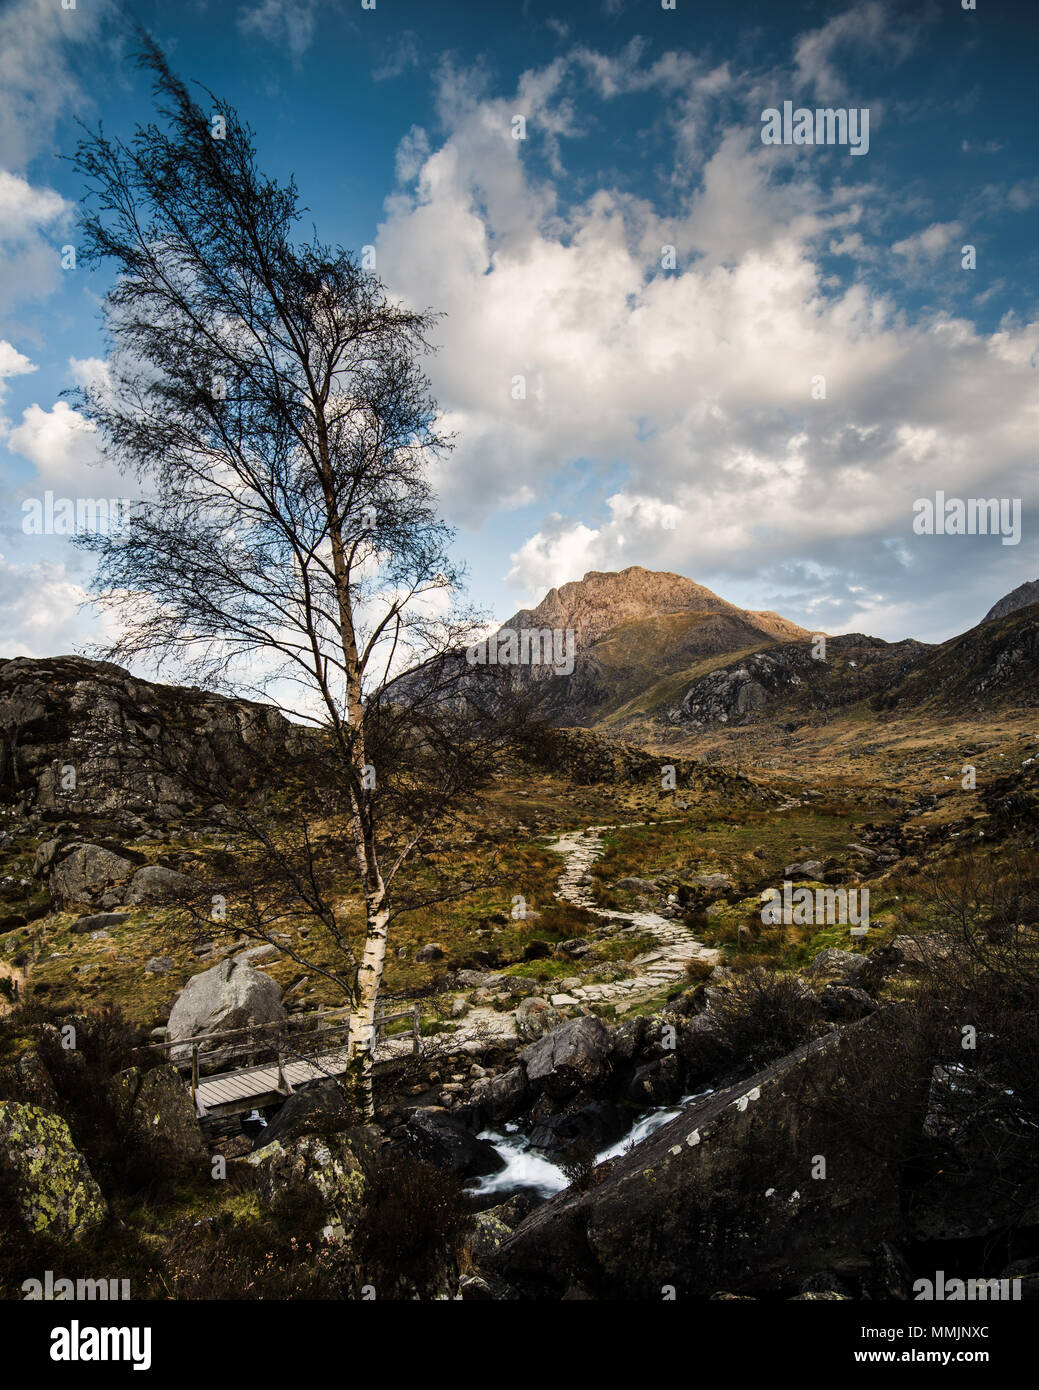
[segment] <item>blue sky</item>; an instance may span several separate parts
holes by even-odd
[[[678,571],[751,608],[773,608],[811,628],[941,640],[977,621],[999,596],[1038,573],[1035,532],[1039,333],[1033,97],[1039,18],[1033,4],[932,0],[823,4],[624,0],[511,4],[347,0],[142,3],[133,8],[183,75],[208,86],[252,124],[262,166],[281,179],[293,175],[321,237],[350,247],[375,246],[378,271],[394,294],[445,312],[429,374],[456,447],[436,479],[477,602],[499,619],[585,571],[638,565]],[[147,84],[128,63],[126,27],[108,0],[80,0],[67,12],[53,0],[11,0],[0,8],[0,388],[0,587],[2,655],[55,653],[104,636],[98,618],[79,606],[90,584],[84,561],[63,537],[22,534],[22,500],[35,496],[122,495],[126,487],[92,467],[93,440],[60,394],[104,354],[97,310],[105,276],[60,266],[61,247],[75,242],[76,183],[67,164],[79,119],[125,134],[152,112]],[[941,490],[949,496],[1022,498],[1022,539],[914,535],[913,501]],[[783,104],[869,109],[869,153],[838,146],[764,146],[762,110]],[[976,269],[962,269],[962,246],[976,247]],[[516,115],[526,118],[526,139],[511,138]],[[526,399],[512,399],[515,376],[525,377]]]

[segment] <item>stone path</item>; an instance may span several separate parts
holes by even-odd
[[[610,982],[594,982],[575,988],[571,995],[551,996],[549,1003],[559,999],[570,1006],[622,1003],[625,1009],[684,980],[686,962],[697,957],[716,963],[720,952],[701,944],[683,923],[649,911],[628,912],[598,908],[582,880],[601,853],[603,832],[628,826],[596,826],[567,833],[547,847],[566,856],[566,862],[554,894],[557,899],[588,910],[604,920],[623,924],[620,930],[652,935],[657,945],[629,963],[637,972],[628,978]],[[518,1040],[514,1010],[502,1012],[486,1006],[473,1006],[454,1032],[442,1036],[450,1052],[480,1052],[493,1039],[507,1044]],[[400,1035],[381,1041],[374,1056],[378,1062],[405,1053],[411,1049],[411,1038]]]
[[[621,1000],[628,1004],[645,995],[655,994],[683,979],[687,961],[699,958],[715,963],[719,958],[719,952],[700,943],[682,922],[648,911],[628,912],[597,907],[585,880],[593,863],[603,853],[602,836],[605,831],[629,826],[593,826],[585,830],[570,832],[548,847],[568,857],[555,894],[560,900],[589,911],[607,921],[624,923],[622,930],[651,935],[658,944],[654,949],[638,956],[630,963],[637,973],[629,978],[607,983],[591,983],[573,990],[572,999],[588,1003],[611,1003]]]

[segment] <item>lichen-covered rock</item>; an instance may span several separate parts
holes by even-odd
[[[158,904],[184,897],[198,891],[199,885],[189,876],[159,865],[148,865],[139,869],[134,873],[125,896],[126,903],[131,905]]]
[[[304,1192],[309,1189],[318,1196],[325,1219],[323,1233],[327,1238],[340,1239],[353,1230],[363,1210],[365,1179],[362,1165],[346,1137],[337,1135],[327,1139],[305,1135],[285,1145],[277,1140],[250,1154],[243,1161],[255,1169],[258,1195],[263,1202],[271,1204],[288,1194]]]
[[[473,1229],[466,1243],[477,1266],[497,1252],[512,1233],[512,1228],[497,1216],[487,1210],[475,1213]]]
[[[107,1204],[82,1155],[75,1146],[65,1120],[38,1107],[0,1101],[0,1159],[15,1212],[30,1233],[58,1241],[77,1240],[102,1224],[107,1216]]]

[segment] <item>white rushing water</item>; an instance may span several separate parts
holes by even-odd
[[[558,1165],[529,1147],[529,1140],[513,1125],[507,1125],[505,1133],[487,1129],[478,1136],[490,1143],[504,1160],[505,1167],[494,1173],[476,1179],[469,1189],[475,1196],[499,1195],[502,1201],[519,1190],[532,1191],[545,1200],[569,1186],[569,1180]],[[596,1164],[621,1156],[682,1113],[683,1109],[691,1102],[700,1100],[711,1093],[708,1089],[687,1095],[671,1106],[660,1106],[643,1113],[625,1135],[596,1155]]]

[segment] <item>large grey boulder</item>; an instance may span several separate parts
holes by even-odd
[[[563,1023],[523,1049],[519,1055],[524,1065],[528,1081],[536,1088],[557,1099],[561,1099],[598,1080],[608,1071],[611,1046],[611,1033],[597,1017],[587,1015]]]
[[[198,883],[189,876],[159,865],[149,865],[139,869],[133,874],[125,898],[126,903],[132,905],[156,904],[177,899],[198,890]]]
[[[171,1061],[178,1062],[190,1058],[190,1040],[206,1033],[227,1031],[281,1021],[285,1015],[281,1001],[282,989],[271,977],[241,962],[225,960],[218,965],[190,978],[173,1006],[167,1027],[169,1041],[184,1044],[171,1049]]]
[[[131,860],[107,848],[90,843],[77,846],[59,862],[52,872],[50,886],[52,896],[62,908],[78,902],[90,902],[94,895],[109,885],[125,878],[133,872],[135,865]]]

